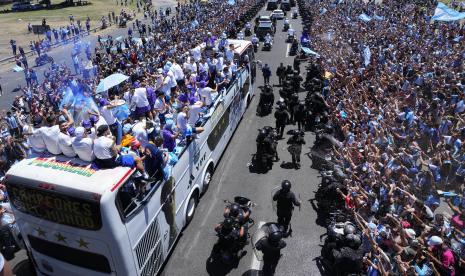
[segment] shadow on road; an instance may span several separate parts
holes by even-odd
[[[230,264],[225,264],[221,259],[220,246],[217,242],[213,247],[209,256],[206,262],[206,270],[209,275],[214,276],[223,276],[229,274],[231,270],[237,268],[241,259],[247,254],[247,251],[242,251],[240,255],[233,258]]]

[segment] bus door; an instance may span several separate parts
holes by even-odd
[[[167,180],[161,180],[146,187],[143,197],[138,193],[131,193],[129,188],[134,186],[131,178],[119,189],[116,199],[116,204],[123,220],[127,231],[135,264],[139,275],[155,275],[160,268],[167,256],[171,244],[173,244],[180,230],[176,223],[175,214],[175,208],[172,204],[175,200],[171,200],[174,188],[174,178],[171,177]]]

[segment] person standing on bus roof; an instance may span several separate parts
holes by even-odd
[[[163,137],[157,136],[154,140],[154,144],[150,143],[146,145],[145,150],[145,155],[144,164],[145,170],[149,176],[158,180],[163,178],[163,170],[168,161],[168,155],[163,152],[160,148],[163,144]]]
[[[199,84],[199,88],[198,93],[202,102],[205,104],[203,105],[210,106],[213,102],[213,95],[211,94],[217,93],[217,90],[206,86],[207,84],[206,82],[202,80]]]

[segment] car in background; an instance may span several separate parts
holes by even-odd
[[[283,0],[281,1],[281,5],[280,7],[284,12],[292,10],[291,9],[291,5],[290,0]]]
[[[265,22],[272,22],[272,20],[271,16],[268,16],[262,15],[258,17],[258,23]]]
[[[274,35],[274,27],[272,23],[273,22],[260,22],[255,32],[257,36],[257,38],[261,41],[263,41],[265,37],[269,32],[270,35]]]
[[[15,12],[19,11],[23,11],[32,10],[33,8],[33,6],[29,3],[31,2],[16,2],[14,3],[13,4],[11,10]]]
[[[280,19],[284,19],[285,15],[283,10],[277,9],[275,10],[271,13],[270,18]]]
[[[269,0],[267,3],[267,10],[274,10],[278,8],[278,0]]]

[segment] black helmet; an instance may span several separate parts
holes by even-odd
[[[353,249],[357,249],[361,244],[361,240],[359,235],[351,234],[350,234],[346,236],[347,247],[348,246]]]
[[[279,243],[279,242],[282,238],[282,232],[280,231],[274,231],[270,233],[269,232],[268,239],[270,242],[271,243],[275,244]]]
[[[287,192],[290,191],[291,187],[291,182],[288,180],[283,180],[281,184],[281,186],[282,190]]]
[[[232,203],[230,206],[230,214],[235,217],[236,216],[238,215],[240,211],[240,207],[239,204],[235,203]]]
[[[257,137],[257,141],[261,141],[265,139],[267,135],[267,133],[265,129],[261,129],[260,128],[259,133]]]
[[[356,229],[355,228],[352,224],[349,223],[345,225],[344,228],[343,233],[344,231],[344,235],[349,235],[355,233]]]
[[[231,218],[228,217],[224,219],[223,223],[223,227],[226,229],[230,229],[232,228],[234,224],[234,220]]]

